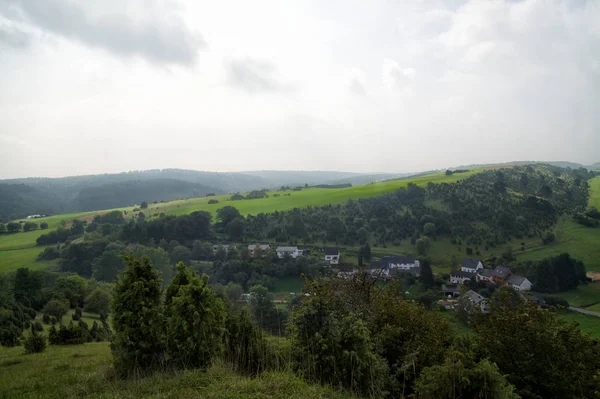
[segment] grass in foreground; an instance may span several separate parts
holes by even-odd
[[[266,373],[257,378],[249,378],[235,374],[223,364],[217,364],[205,372],[198,370],[169,373],[158,373],[150,377],[136,380],[117,380],[112,377],[111,356],[108,343],[91,343],[77,346],[51,346],[41,354],[25,355],[22,347],[0,349],[0,391],[3,397],[20,398],[73,398],[80,397],[103,398],[211,398],[215,399],[254,398],[329,398],[340,399],[353,397],[347,393],[316,385],[310,385],[289,373]]]

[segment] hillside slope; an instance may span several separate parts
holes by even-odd
[[[80,211],[86,211],[127,206],[131,206],[139,204],[143,201],[151,202],[156,201],[167,201],[182,198],[204,196],[209,193],[216,193],[220,194],[224,191],[215,188],[182,180],[172,179],[153,179],[149,180],[138,180],[107,184],[93,187],[88,187],[81,190],[72,202],[73,209]]]
[[[214,399],[253,398],[291,399],[310,398],[318,398],[349,399],[353,397],[348,393],[317,385],[311,385],[286,372],[268,372],[256,378],[245,377],[234,373],[230,368],[222,364],[215,365],[206,371],[197,370],[175,373],[158,373],[146,378],[123,380],[116,379],[111,376],[111,354],[109,344],[102,342],[71,346],[49,346],[44,353],[23,355],[23,347],[8,348],[0,347],[0,391],[3,397],[24,398],[126,398],[210,398]]]

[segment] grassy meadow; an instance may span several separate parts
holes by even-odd
[[[246,399],[255,398],[287,399],[312,398],[331,398],[335,399],[352,398],[350,394],[337,391],[327,387],[307,384],[290,373],[284,372],[267,372],[256,378],[249,378],[234,373],[224,364],[218,363],[206,371],[197,370],[166,373],[158,373],[146,378],[123,380],[113,378],[109,344],[103,342],[71,346],[49,346],[44,353],[25,355],[22,347],[8,348],[0,347],[0,396],[10,398],[170,398]]]
[[[586,334],[590,334],[594,337],[600,339],[600,318],[570,311],[566,311],[556,315],[561,319],[565,320],[569,322],[575,322],[579,324],[579,327],[582,333]]]

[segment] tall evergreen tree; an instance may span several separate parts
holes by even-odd
[[[111,347],[114,358],[115,367],[119,373],[136,375],[148,369],[155,368],[161,364],[164,352],[161,340],[161,333],[163,325],[163,316],[161,307],[162,283],[158,272],[152,265],[148,257],[144,257],[140,260],[135,259],[130,253],[124,257],[126,268],[117,281],[112,306],[114,337]]]
[[[208,367],[223,350],[222,341],[226,314],[223,302],[218,298],[208,282],[208,275],[203,275],[201,279],[193,270],[180,263],[177,266],[178,271],[167,291],[172,294],[166,312],[166,345],[168,360],[178,367]]]
[[[421,272],[420,273],[421,281],[425,287],[432,287],[434,284],[434,278],[431,266],[431,262],[428,258],[424,258],[420,263]]]

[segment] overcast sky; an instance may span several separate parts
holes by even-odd
[[[404,0],[250,1],[0,0],[0,177],[59,176],[172,167],[218,171],[269,169],[290,170],[336,170],[366,172],[411,172],[466,164],[526,160],[566,160],[584,163],[600,162],[600,1],[410,1]]]

